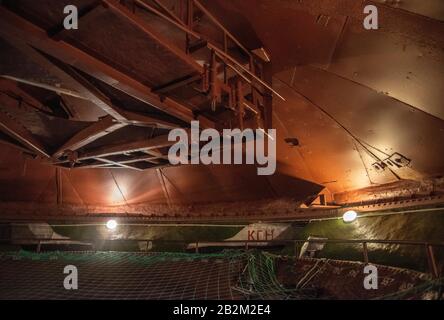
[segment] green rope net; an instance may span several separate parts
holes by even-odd
[[[297,259],[283,257],[257,250],[225,250],[218,253],[205,254],[193,253],[166,253],[86,252],[47,252],[39,253],[24,251],[0,253],[0,299],[175,299],[246,300],[324,299],[329,297],[320,293],[319,287],[325,279],[330,279],[330,260],[318,260],[308,261],[305,269],[296,265]],[[392,299],[405,299],[433,290],[438,291],[443,281],[431,280],[401,292],[380,294],[369,298]],[[67,290],[63,287],[64,269],[68,264],[78,267],[79,289],[74,291]]]

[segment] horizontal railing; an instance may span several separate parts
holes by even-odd
[[[368,248],[368,244],[406,245],[417,246],[421,246],[425,249],[430,272],[437,279],[440,275],[440,271],[436,259],[434,251],[434,247],[444,247],[444,242],[433,242],[409,240],[388,240],[366,239],[308,239],[304,240],[300,239],[265,240],[237,240],[209,241],[199,240],[199,241],[151,239],[138,238],[130,239],[111,239],[103,238],[75,240],[69,239],[37,238],[12,238],[8,239],[0,239],[0,243],[19,244],[33,244],[37,245],[37,251],[40,252],[42,245],[48,244],[67,245],[90,245],[94,251],[95,242],[144,242],[148,245],[150,243],[181,244],[194,245],[195,252],[199,254],[199,249],[210,246],[219,247],[229,246],[234,244],[242,246],[247,251],[250,247],[259,246],[271,246],[294,245],[294,256],[298,256],[297,251],[298,249],[297,244],[311,243],[316,243],[353,244],[359,244],[362,246],[363,262],[369,264]]]

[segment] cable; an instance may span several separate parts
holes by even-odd
[[[297,94],[304,98],[307,101],[318,109],[337,124],[339,126],[355,141],[363,147],[366,152],[376,160],[382,162],[382,160],[376,155],[358,138],[332,115],[324,109],[321,107],[308,97],[295,89],[287,83],[278,78],[275,78],[279,81],[287,86],[293,91]],[[399,180],[404,180],[396,174],[391,168],[387,169]]]

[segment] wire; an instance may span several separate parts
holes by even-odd
[[[279,81],[287,86],[293,91],[302,97],[307,101],[318,109],[337,124],[339,126],[355,141],[364,148],[365,151],[376,160],[382,162],[382,160],[376,155],[358,138],[347,128],[332,115],[308,97],[294,88],[284,81],[278,78],[275,78]],[[399,180],[404,180],[396,174],[392,169],[388,168],[389,171]]]
[[[114,175],[110,169],[108,169],[108,170],[112,177],[116,186],[118,189],[124,201],[126,206],[128,206],[127,200],[122,191]],[[127,211],[126,213],[128,213]]]

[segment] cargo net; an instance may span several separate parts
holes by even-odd
[[[333,274],[326,271],[332,266],[328,261],[318,262],[289,259],[256,250],[244,251],[226,250],[219,253],[209,254],[163,253],[84,252],[60,252],[36,253],[24,251],[4,253],[0,253],[0,299],[145,299],[166,300],[171,299],[190,300],[199,299],[214,300],[309,299],[336,298],[324,293],[320,288]],[[76,266],[78,273],[78,290],[67,290],[64,286],[65,275],[64,268],[69,265]],[[386,296],[390,299],[403,299],[412,297],[411,290],[416,290],[414,295],[435,288],[438,284],[432,280],[424,282],[399,296]],[[310,267],[304,269],[300,263],[307,263]],[[342,285],[347,284],[347,280],[341,279]],[[381,292],[377,298],[385,298]],[[341,298],[353,298],[353,296],[345,296]]]
[[[247,252],[228,250],[215,254],[157,253],[158,254],[110,252],[60,252],[38,253],[24,251],[0,254],[0,299],[163,299],[209,299],[213,300],[224,299],[230,300],[257,299],[286,299],[287,293],[275,278],[272,259],[259,252]],[[67,275],[62,272],[67,265],[76,266],[78,273],[78,290],[65,290],[64,280]]]

